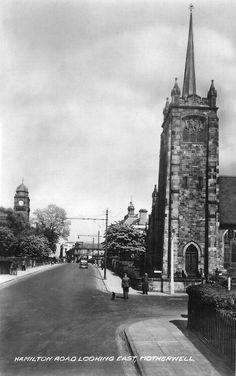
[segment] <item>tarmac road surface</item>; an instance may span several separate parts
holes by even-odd
[[[162,317],[175,314],[187,314],[187,298],[163,298],[159,296],[149,296],[145,297],[139,294],[130,296],[128,301],[121,299],[122,293],[113,301],[110,296],[102,290],[103,284],[101,277],[96,268],[90,265],[88,269],[80,269],[78,264],[64,264],[64,265],[25,278],[1,288],[0,293],[0,355],[1,359],[0,368],[0,376],[11,376],[15,375],[24,376],[30,375],[43,376],[77,375],[82,376],[104,376],[108,375],[121,376],[125,375],[120,349],[121,342],[117,336],[117,330],[120,326],[133,323],[143,318]]]

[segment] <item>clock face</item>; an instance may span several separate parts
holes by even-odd
[[[24,205],[24,201],[21,200],[18,202],[19,206],[23,206]]]

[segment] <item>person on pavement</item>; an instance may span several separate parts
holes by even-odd
[[[26,269],[26,262],[24,259],[22,262],[22,271],[25,271]]]
[[[145,273],[142,279],[142,288],[143,294],[146,294],[147,296],[149,289],[149,284],[148,275],[149,274]]]
[[[128,276],[127,277],[127,273],[124,273],[124,277],[122,279],[123,296],[124,299],[128,299],[128,295],[130,283],[130,280]]]

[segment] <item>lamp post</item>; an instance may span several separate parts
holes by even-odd
[[[171,240],[171,260],[170,267],[171,265],[170,276],[170,294],[173,295],[174,293],[174,244],[175,234],[173,230]]]
[[[104,280],[106,280],[106,274],[107,258],[107,236],[108,220],[108,209],[106,209],[106,225],[105,240],[105,247],[104,262]]]
[[[98,249],[99,251],[100,243],[100,231],[98,231]]]

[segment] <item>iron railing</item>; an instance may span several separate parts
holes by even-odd
[[[220,352],[232,369],[235,370],[236,360],[236,317],[224,310],[216,310],[216,309],[201,305],[195,306],[193,307],[190,303],[188,317],[189,315],[188,327],[198,332],[206,341]]]

